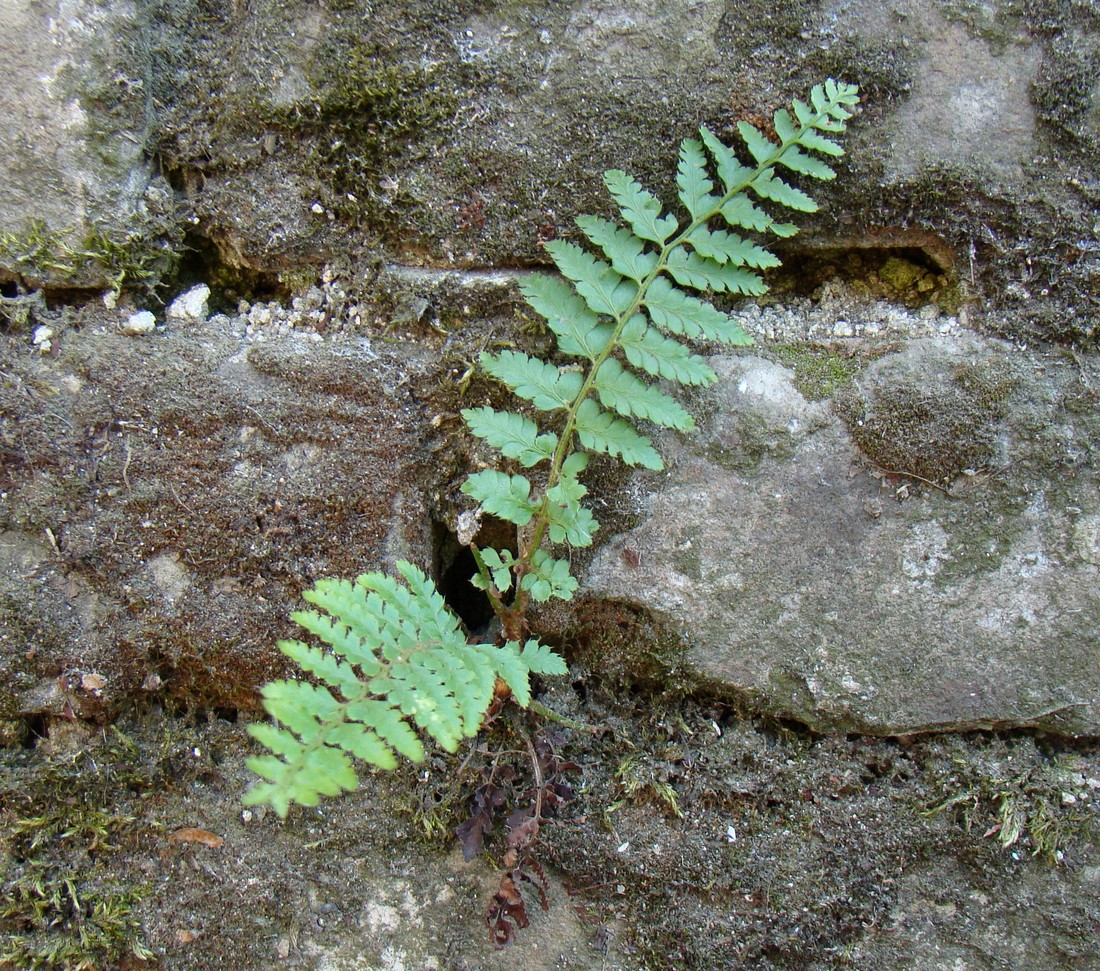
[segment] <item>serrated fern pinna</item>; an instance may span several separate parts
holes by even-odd
[[[562,367],[513,350],[481,354],[482,367],[543,415],[542,426],[527,414],[479,406],[461,412],[471,432],[521,467],[541,471],[538,483],[521,473],[489,468],[471,475],[461,488],[485,512],[517,526],[518,550],[471,547],[479,571],[472,581],[486,592],[502,623],[504,644],[470,644],[430,579],[409,563],[397,564],[405,583],[378,572],[347,580],[321,580],[303,596],[321,610],[292,614],[323,646],[288,639],[278,646],[316,681],[278,680],[263,688],[263,705],[278,723],[250,725],[250,733],[273,753],[248,761],[262,779],[244,797],[248,804],[270,803],[284,817],[291,803],[311,804],[357,785],[351,755],[381,768],[394,768],[396,752],[417,762],[425,757],[417,728],[449,751],[478,731],[500,683],[525,707],[531,702],[528,675],[566,673],[563,660],[525,634],[528,602],[571,598],[578,586],[566,559],[552,556],[549,545],[590,546],[599,524],[582,502],[588,491],[579,479],[594,452],[618,457],[627,464],[660,471],[663,459],[636,420],[687,432],[694,426],[691,416],[677,401],[654,385],[657,378],[681,385],[706,385],[717,378],[688,342],[698,339],[742,346],[752,341],[736,322],[699,295],[711,292],[757,296],[767,289],[758,271],[779,265],[774,254],[740,233],[789,237],[797,228],[772,215],[783,209],[813,213],[814,200],[776,174],[779,167],[809,178],[832,179],[835,172],[820,158],[844,154],[833,136],[843,132],[858,98],[857,87],[831,80],[813,88],[808,99],[774,113],[774,139],[744,121],[737,126],[746,151],[741,158],[705,127],[681,144],[676,185],[687,219],[663,213],[659,200],[620,170],[608,171],[603,178],[623,217],[620,224],[585,214],[575,222],[603,259],[566,240],[546,247],[563,278],[535,274],[521,286],[526,300],[549,324],[561,353],[581,363]]]
[[[775,141],[744,121],[737,127],[747,150],[744,161],[705,127],[681,144],[676,182],[687,220],[663,213],[660,201],[622,171],[611,170],[603,177],[624,221],[619,224],[589,215],[577,217],[576,224],[605,260],[568,241],[552,241],[546,247],[563,278],[536,275],[521,286],[528,304],[547,320],[562,354],[583,360],[583,367],[557,367],[521,352],[482,353],[481,366],[549,419],[547,431],[528,415],[482,407],[462,411],[471,432],[526,468],[547,466],[540,491],[526,475],[490,469],[472,475],[461,488],[487,512],[519,527],[518,557],[507,550],[473,548],[479,572],[473,582],[487,592],[509,638],[522,638],[528,600],[570,599],[578,586],[566,561],[549,555],[546,543],[590,546],[598,523],[582,502],[587,491],[578,478],[594,452],[617,456],[627,464],[660,471],[663,462],[651,440],[634,425],[637,419],[686,432],[694,420],[679,403],[652,383],[654,378],[688,386],[713,383],[716,375],[683,340],[702,339],[742,346],[752,340],[728,315],[692,293],[723,292],[757,297],[767,289],[758,271],[779,265],[778,258],[740,232],[790,237],[797,228],[772,216],[779,207],[809,213],[818,208],[809,195],[776,175],[778,166],[815,179],[832,179],[836,173],[819,156],[838,157],[844,153],[832,136],[843,132],[858,98],[857,87],[831,80],[812,89],[809,104],[799,100],[774,114]]]

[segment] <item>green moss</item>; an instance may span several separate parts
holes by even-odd
[[[72,618],[57,619],[55,604],[33,587],[20,590],[0,590],[0,629],[6,642],[21,648],[7,652],[0,667],[0,718],[19,720],[23,700],[19,695],[33,688],[43,677],[37,657],[69,657],[74,641],[79,639],[79,626]]]
[[[626,602],[610,600],[583,600],[570,610],[568,622],[562,625],[560,636],[572,669],[589,668],[605,685],[629,688],[641,686],[656,693],[658,704],[675,706],[674,699],[686,697],[692,689],[690,679],[680,670],[685,646],[674,632],[664,629],[646,609]]]
[[[1079,45],[1075,37],[1059,37],[1052,42],[1032,89],[1032,99],[1042,120],[1052,127],[1057,135],[1071,144],[1077,144],[1087,148],[1096,145],[1098,132],[1094,120],[1090,127],[1090,118],[1096,110],[1094,103],[1095,85],[1100,66],[1100,52],[1095,45]]]
[[[283,130],[308,144],[307,166],[324,188],[321,203],[342,220],[381,229],[418,201],[398,180],[386,180],[386,172],[394,170],[397,158],[409,155],[414,144],[425,139],[443,123],[453,117],[458,102],[453,87],[455,78],[433,68],[405,63],[387,63],[387,53],[350,30],[335,30],[307,67],[312,90],[308,101],[277,107],[268,102],[258,105],[262,125]]]
[[[627,803],[642,804],[654,804],[667,814],[680,819],[684,817],[676,790],[669,780],[669,761],[663,757],[665,753],[651,754],[633,754],[620,763],[614,774],[618,787],[617,798],[606,810],[607,814],[613,813]],[[678,750],[668,753],[674,761],[682,760],[684,752]]]
[[[1004,850],[1020,848],[1053,864],[1060,863],[1067,851],[1087,844],[1100,842],[1100,827],[1090,805],[1088,791],[1071,764],[1046,763],[1003,774],[978,762],[955,759],[947,771],[941,770],[933,779],[933,789],[938,795],[921,811],[927,818],[946,813],[967,833],[974,832],[996,840]],[[1003,768],[1013,769],[1011,757]]]
[[[993,415],[1000,416],[1005,413],[1007,399],[1019,385],[1019,380],[1006,368],[969,363],[958,365],[953,371],[953,381],[971,397],[977,406]]]
[[[703,448],[703,453],[708,460],[724,468],[734,471],[749,471],[758,467],[765,458],[783,460],[793,455],[796,447],[794,437],[787,428],[773,426],[760,414],[744,412],[731,416],[723,430],[723,441],[710,443]]]
[[[940,9],[947,20],[964,24],[971,36],[986,41],[995,54],[1000,55],[1011,45],[1030,42],[1024,22],[1024,0],[1010,0],[993,4],[983,0],[940,0]]]
[[[21,816],[9,813],[14,801],[9,796],[2,801],[8,817],[0,830],[0,844],[4,848],[0,863],[3,904],[0,908],[0,963],[24,969],[88,969],[115,966],[129,958],[152,960],[133,910],[142,895],[141,889],[126,885],[99,872],[99,861],[115,848],[112,843],[134,823],[133,817],[120,815],[92,799],[73,778],[63,792],[53,791],[53,778],[35,795],[35,815]]]
[[[115,892],[92,885],[75,874],[60,873],[45,867],[19,867],[17,874],[4,882],[4,893],[8,902],[0,911],[0,927],[4,928],[0,943],[0,963],[27,971],[81,971],[118,965],[126,959],[152,960],[155,956],[142,940],[139,924],[132,911],[140,895],[130,892]]]
[[[1000,422],[1006,414],[1006,400],[1017,384],[1009,369],[995,363],[959,365],[950,382],[918,384],[910,378],[878,388],[866,398],[849,387],[836,396],[834,406],[856,443],[879,468],[893,473],[906,474],[937,483],[946,483],[969,470],[989,470],[996,464]]]
[[[825,400],[831,398],[838,389],[847,385],[863,365],[855,358],[838,354],[818,346],[803,344],[778,344],[767,346],[766,351],[770,358],[794,371],[793,385],[809,400]]]
[[[832,76],[858,85],[866,103],[874,106],[875,111],[884,111],[890,105],[907,97],[913,84],[915,68],[915,48],[904,48],[893,41],[873,42],[855,35],[848,35],[826,45],[819,46],[805,57],[803,70],[811,77]]]
[[[116,294],[127,288],[150,292],[175,270],[179,257],[179,240],[168,238],[151,238],[136,234],[119,237],[95,226],[81,236],[76,230],[58,231],[50,229],[40,222],[33,222],[24,233],[0,233],[0,260],[20,275],[35,281],[51,281],[58,285],[80,286],[83,280],[105,280]]]

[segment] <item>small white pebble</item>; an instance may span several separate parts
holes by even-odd
[[[211,291],[207,285],[201,283],[191,288],[172,301],[167,310],[166,315],[169,320],[181,323],[200,323],[206,320],[208,312],[208,303]]]
[[[155,329],[156,323],[155,316],[149,311],[139,311],[130,315],[120,327],[120,332],[130,336],[138,336],[150,333]]]

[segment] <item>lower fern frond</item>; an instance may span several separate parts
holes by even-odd
[[[397,564],[405,585],[383,573],[366,573],[355,581],[321,580],[302,595],[321,611],[300,611],[291,616],[323,643],[321,648],[294,639],[281,642],[278,647],[321,683],[290,680],[273,681],[262,689],[263,707],[277,722],[251,725],[248,732],[272,753],[248,759],[248,766],[262,778],[243,798],[247,805],[269,804],[284,818],[293,803],[314,807],[321,797],[356,788],[358,782],[352,757],[386,770],[397,767],[396,755],[422,762],[425,752],[416,730],[426,733],[447,751],[455,751],[463,738],[475,736],[493,699],[497,679],[504,681],[521,707],[531,703],[530,673],[565,674],[565,661],[540,643],[470,644],[429,577],[410,563]]]

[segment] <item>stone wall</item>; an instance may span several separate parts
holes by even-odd
[[[0,269],[30,285],[105,287],[170,280],[171,255],[181,255],[229,290],[254,287],[258,278],[302,283],[335,259],[368,278],[377,259],[441,267],[518,266],[541,263],[540,240],[571,232],[574,213],[607,209],[597,175],[614,164],[658,188],[669,184],[674,144],[702,121],[723,133],[741,116],[762,117],[828,74],[860,83],[866,98],[845,171],[799,247],[900,248],[950,272],[998,331],[1013,337],[1091,340],[1097,269],[1095,152],[1099,133],[1096,89],[1100,28],[1094,8],[1071,0],[1039,4],[906,0],[887,8],[878,3],[648,2],[487,3],[379,2],[208,3],[191,0],[98,4],[10,5],[3,60],[7,73],[0,175],[12,187],[0,209]]]

